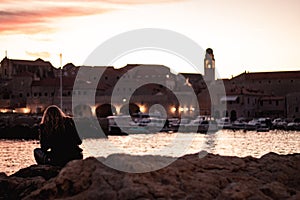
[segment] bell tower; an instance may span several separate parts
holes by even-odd
[[[211,48],[207,48],[206,50],[206,54],[204,60],[204,77],[205,81],[206,81],[210,82],[215,80],[215,61],[213,51]]]

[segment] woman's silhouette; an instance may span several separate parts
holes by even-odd
[[[34,155],[35,159],[38,164],[47,164],[60,166],[64,166],[68,162],[75,159],[83,159],[82,150],[79,146],[82,142],[76,130],[74,122],[72,118],[66,116],[61,109],[56,106],[52,105],[47,108],[44,113],[41,121],[40,128],[40,144],[41,148],[34,149]]]

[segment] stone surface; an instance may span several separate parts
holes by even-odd
[[[21,169],[17,172],[11,175],[11,177],[20,177],[24,178],[35,177],[40,176],[46,180],[50,180],[49,179],[54,177],[57,176],[61,169],[61,167],[48,165],[32,165],[32,166],[22,169]]]
[[[61,169],[49,166],[39,166],[35,165],[21,170],[10,176],[0,173],[0,199],[16,199],[20,198],[29,199],[53,199],[57,198],[82,199],[299,199],[300,195],[300,175],[299,171],[300,163],[300,154],[284,155],[278,155],[274,153],[269,153],[259,159],[251,157],[241,158],[209,154],[200,159],[197,154],[183,156],[167,167],[152,172],[135,174],[122,172],[112,169],[103,164],[96,159],[91,157],[84,160],[70,161],[65,167]],[[113,159],[126,160],[133,156],[125,155],[113,155]],[[132,163],[131,168],[139,167],[143,167],[143,163]],[[150,161],[154,159],[153,156],[149,156]]]

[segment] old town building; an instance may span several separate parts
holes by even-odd
[[[204,74],[185,73],[173,74],[168,67],[161,65],[144,65],[130,64],[122,68],[106,67],[75,66],[71,63],[66,64],[62,69],[56,69],[49,62],[39,59],[32,61],[10,59],[6,57],[1,61],[0,74],[1,93],[0,98],[0,111],[20,110],[25,112],[40,113],[49,105],[54,104],[61,106],[65,112],[70,114],[79,113],[90,113],[104,117],[109,115],[126,113],[129,104],[130,112],[157,112],[161,114],[165,112],[168,117],[180,116],[189,117],[195,117],[199,115],[209,115],[217,118],[227,116],[233,120],[240,117],[248,118],[261,117],[287,117],[291,118],[300,117],[300,71],[264,72],[245,72],[230,79],[215,79],[215,59],[212,49],[207,49],[204,61]],[[75,100],[77,104],[73,105]]]

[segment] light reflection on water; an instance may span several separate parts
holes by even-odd
[[[207,135],[201,134],[173,133],[175,134],[163,133],[151,134],[147,135],[141,134],[125,136],[110,136],[108,140],[99,139],[85,140],[82,146],[84,150],[84,157],[93,156],[100,156],[105,157],[113,153],[123,153],[139,155],[144,155],[149,154],[154,155],[175,156],[198,152],[204,150],[216,154],[244,157],[250,155],[254,157],[259,157],[269,152],[275,152],[279,154],[283,154],[300,153],[300,132],[288,132],[280,131],[260,132],[224,131],[224,130],[216,133]],[[32,153],[33,149],[39,146],[39,141],[7,140],[0,140],[0,172],[4,172],[9,175],[17,171],[22,168],[35,164],[34,158]],[[184,135],[193,137],[193,140],[185,151],[172,148],[174,144],[186,144],[186,140],[177,138]]]

